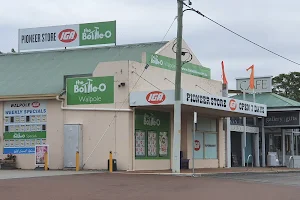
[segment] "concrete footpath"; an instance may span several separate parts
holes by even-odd
[[[0,170],[0,180],[7,179],[27,178],[40,177],[55,176],[74,175],[85,174],[100,173],[102,172],[96,171],[78,171],[80,172],[73,171],[55,170],[44,171],[42,170]]]
[[[195,171],[194,175],[197,176],[216,176],[221,175],[223,176],[227,174],[229,175],[254,174],[263,174],[282,173],[295,173],[300,172],[300,169],[295,169],[283,167],[278,167],[274,168],[270,167],[264,167],[266,168],[258,167],[251,168],[243,167],[234,167],[232,168],[211,168],[195,169]],[[158,175],[163,175],[184,176],[193,176],[192,170],[182,169],[180,173],[174,173],[173,174],[171,170],[156,170],[150,171],[152,170],[131,171],[123,171],[113,172],[116,173],[129,174]]]

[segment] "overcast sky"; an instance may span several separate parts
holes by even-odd
[[[122,44],[161,41],[175,17],[177,12],[177,0],[116,0],[112,1],[96,0],[21,0],[7,1],[1,0],[0,15],[0,50],[6,52],[13,48],[17,49],[17,36],[19,28],[23,28],[104,21],[117,20],[117,43]],[[298,30],[300,26],[300,0],[283,1],[279,0],[254,0],[250,1],[230,0],[192,0],[193,7],[199,10],[209,17],[259,44],[295,61],[300,62],[299,34]],[[267,52],[247,42],[198,15],[192,12],[185,12],[183,21],[184,27],[184,38],[203,65],[212,69],[212,78],[221,80],[221,61],[224,60],[230,89],[235,89],[235,77],[248,77],[249,73],[245,69],[253,64],[255,65],[255,76],[275,75],[282,73],[287,73],[291,71],[298,71],[300,66],[291,63]],[[165,39],[170,40],[176,37],[176,21]]]

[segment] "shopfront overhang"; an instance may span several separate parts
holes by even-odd
[[[185,90],[182,89],[181,94],[182,112],[198,112],[202,114],[211,116],[228,117],[267,117],[267,106],[263,104],[260,104],[247,101],[238,100],[230,98],[219,96],[203,94],[198,93]],[[175,93],[174,90],[165,90],[161,91],[143,91],[131,92],[130,97],[130,107],[153,107],[158,109],[164,107],[167,109],[173,109]]]

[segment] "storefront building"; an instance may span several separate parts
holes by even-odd
[[[300,126],[300,103],[273,93],[271,89],[272,84],[271,77],[257,77],[258,86],[256,87],[255,102],[267,105],[267,117],[260,117],[256,118],[256,122],[255,124],[253,118],[247,118],[246,121],[247,136],[246,141],[245,154],[244,158],[247,158],[250,154],[254,158],[249,161],[254,162],[255,166],[283,166],[299,168],[300,164],[299,150],[300,148],[300,134],[299,130]],[[244,124],[242,118],[231,118],[231,139],[236,138],[233,135],[241,136],[244,131]],[[241,140],[238,139],[234,142],[231,140],[231,152],[226,152],[238,156],[238,166],[244,166],[248,163],[243,164],[240,157],[243,157],[241,149],[243,149]],[[277,164],[268,160],[268,155],[272,154],[275,155],[278,160]],[[245,100],[249,101],[253,101],[253,94],[245,94]],[[237,85],[242,85],[244,82],[247,89],[247,81],[243,80],[244,81],[237,81]],[[242,94],[233,96],[234,99],[244,99]],[[235,126],[240,127],[239,130],[233,130]],[[231,165],[234,166],[233,157],[232,155]],[[238,87],[237,87],[237,89],[243,89]]]
[[[58,50],[0,55],[1,80],[4,87],[0,87],[0,127],[3,131],[0,142],[0,155],[4,156],[11,153],[16,155],[18,167],[24,169],[33,169],[37,166],[34,146],[42,144],[49,145],[49,169],[75,168],[75,152],[79,151],[81,160],[80,165],[85,169],[107,169],[107,159],[111,150],[119,170],[155,170],[170,169],[172,160],[174,85],[175,72],[174,63],[175,55],[172,49],[174,41],[66,50]],[[225,167],[225,133],[223,129],[223,117],[243,117],[266,116],[266,105],[221,97],[222,85],[220,81],[210,79],[210,69],[202,66],[194,54],[193,61],[183,66],[182,81],[182,119],[181,144],[182,158],[191,161],[193,150],[192,146],[193,112],[198,112],[198,119],[195,142],[195,168],[209,168]],[[183,48],[193,52],[184,41]]]

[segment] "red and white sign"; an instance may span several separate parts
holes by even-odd
[[[169,105],[173,105],[174,103],[174,90],[165,90],[161,91],[151,91],[131,92],[130,95],[130,106],[150,106]]]
[[[236,110],[237,104],[235,100],[233,99],[232,98],[229,102],[229,106],[232,111]]]
[[[77,33],[75,30],[71,29],[65,29],[63,30],[59,33],[58,38],[61,42],[68,43],[72,42],[76,39],[78,34]]]
[[[154,104],[159,104],[165,101],[166,97],[166,95],[162,92],[158,91],[155,91],[148,93],[146,97],[146,99],[149,103]]]
[[[37,101],[33,102],[32,103],[32,107],[34,108],[38,108],[40,106],[40,102],[35,102]]]
[[[194,150],[197,151],[199,151],[201,147],[200,141],[198,140],[193,141],[195,142]]]
[[[262,104],[225,97],[214,95],[202,94],[204,93],[190,92],[183,89],[181,95],[182,104],[192,106],[221,111],[225,111],[226,113],[222,112],[223,116],[233,116],[234,113],[238,113],[255,116],[260,116],[267,117],[267,105]],[[130,92],[130,106],[151,106],[170,105],[174,105],[175,101],[175,90],[165,90],[163,91],[148,91]]]

